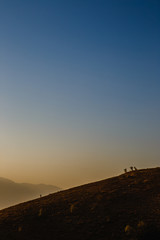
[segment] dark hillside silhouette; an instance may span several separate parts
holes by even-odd
[[[128,172],[116,177],[59,192],[31,201],[0,211],[0,238],[4,240],[51,240],[108,240],[145,240],[150,239],[154,240],[160,239],[160,168],[132,171]]]

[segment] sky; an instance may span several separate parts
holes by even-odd
[[[139,168],[146,168],[159,166],[160,154],[160,93],[160,66],[160,2],[156,0],[43,0],[0,0],[0,7],[0,157],[0,176],[8,178],[18,182],[43,183],[50,184],[65,188],[103,179],[123,173],[123,169],[132,166]]]

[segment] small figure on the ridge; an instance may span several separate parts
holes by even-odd
[[[134,170],[137,171],[137,169],[138,168],[134,167]]]
[[[124,172],[127,173],[127,168],[126,169],[125,167]]]
[[[130,167],[131,171],[133,171],[133,167],[132,166]]]
[[[40,199],[42,197],[41,193],[40,195]]]

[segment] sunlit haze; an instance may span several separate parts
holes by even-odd
[[[160,154],[160,66],[160,1],[154,0],[67,0],[29,0],[25,1],[17,0],[1,0],[0,5],[0,138],[0,176],[21,182],[53,184],[62,188],[66,188],[110,177],[122,173],[124,168],[132,166],[143,168],[159,166]]]

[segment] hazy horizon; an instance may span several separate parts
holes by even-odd
[[[38,1],[2,0],[0,4],[0,27],[1,31],[0,46],[1,55],[0,60],[0,151],[0,176],[19,182],[52,184],[62,188],[66,188],[110,177],[122,173],[124,168],[135,166],[139,168],[155,167],[159,165],[160,155],[160,96],[159,92],[160,88],[160,44],[160,2],[155,0],[114,0],[103,1],[93,0],[72,0]]]

